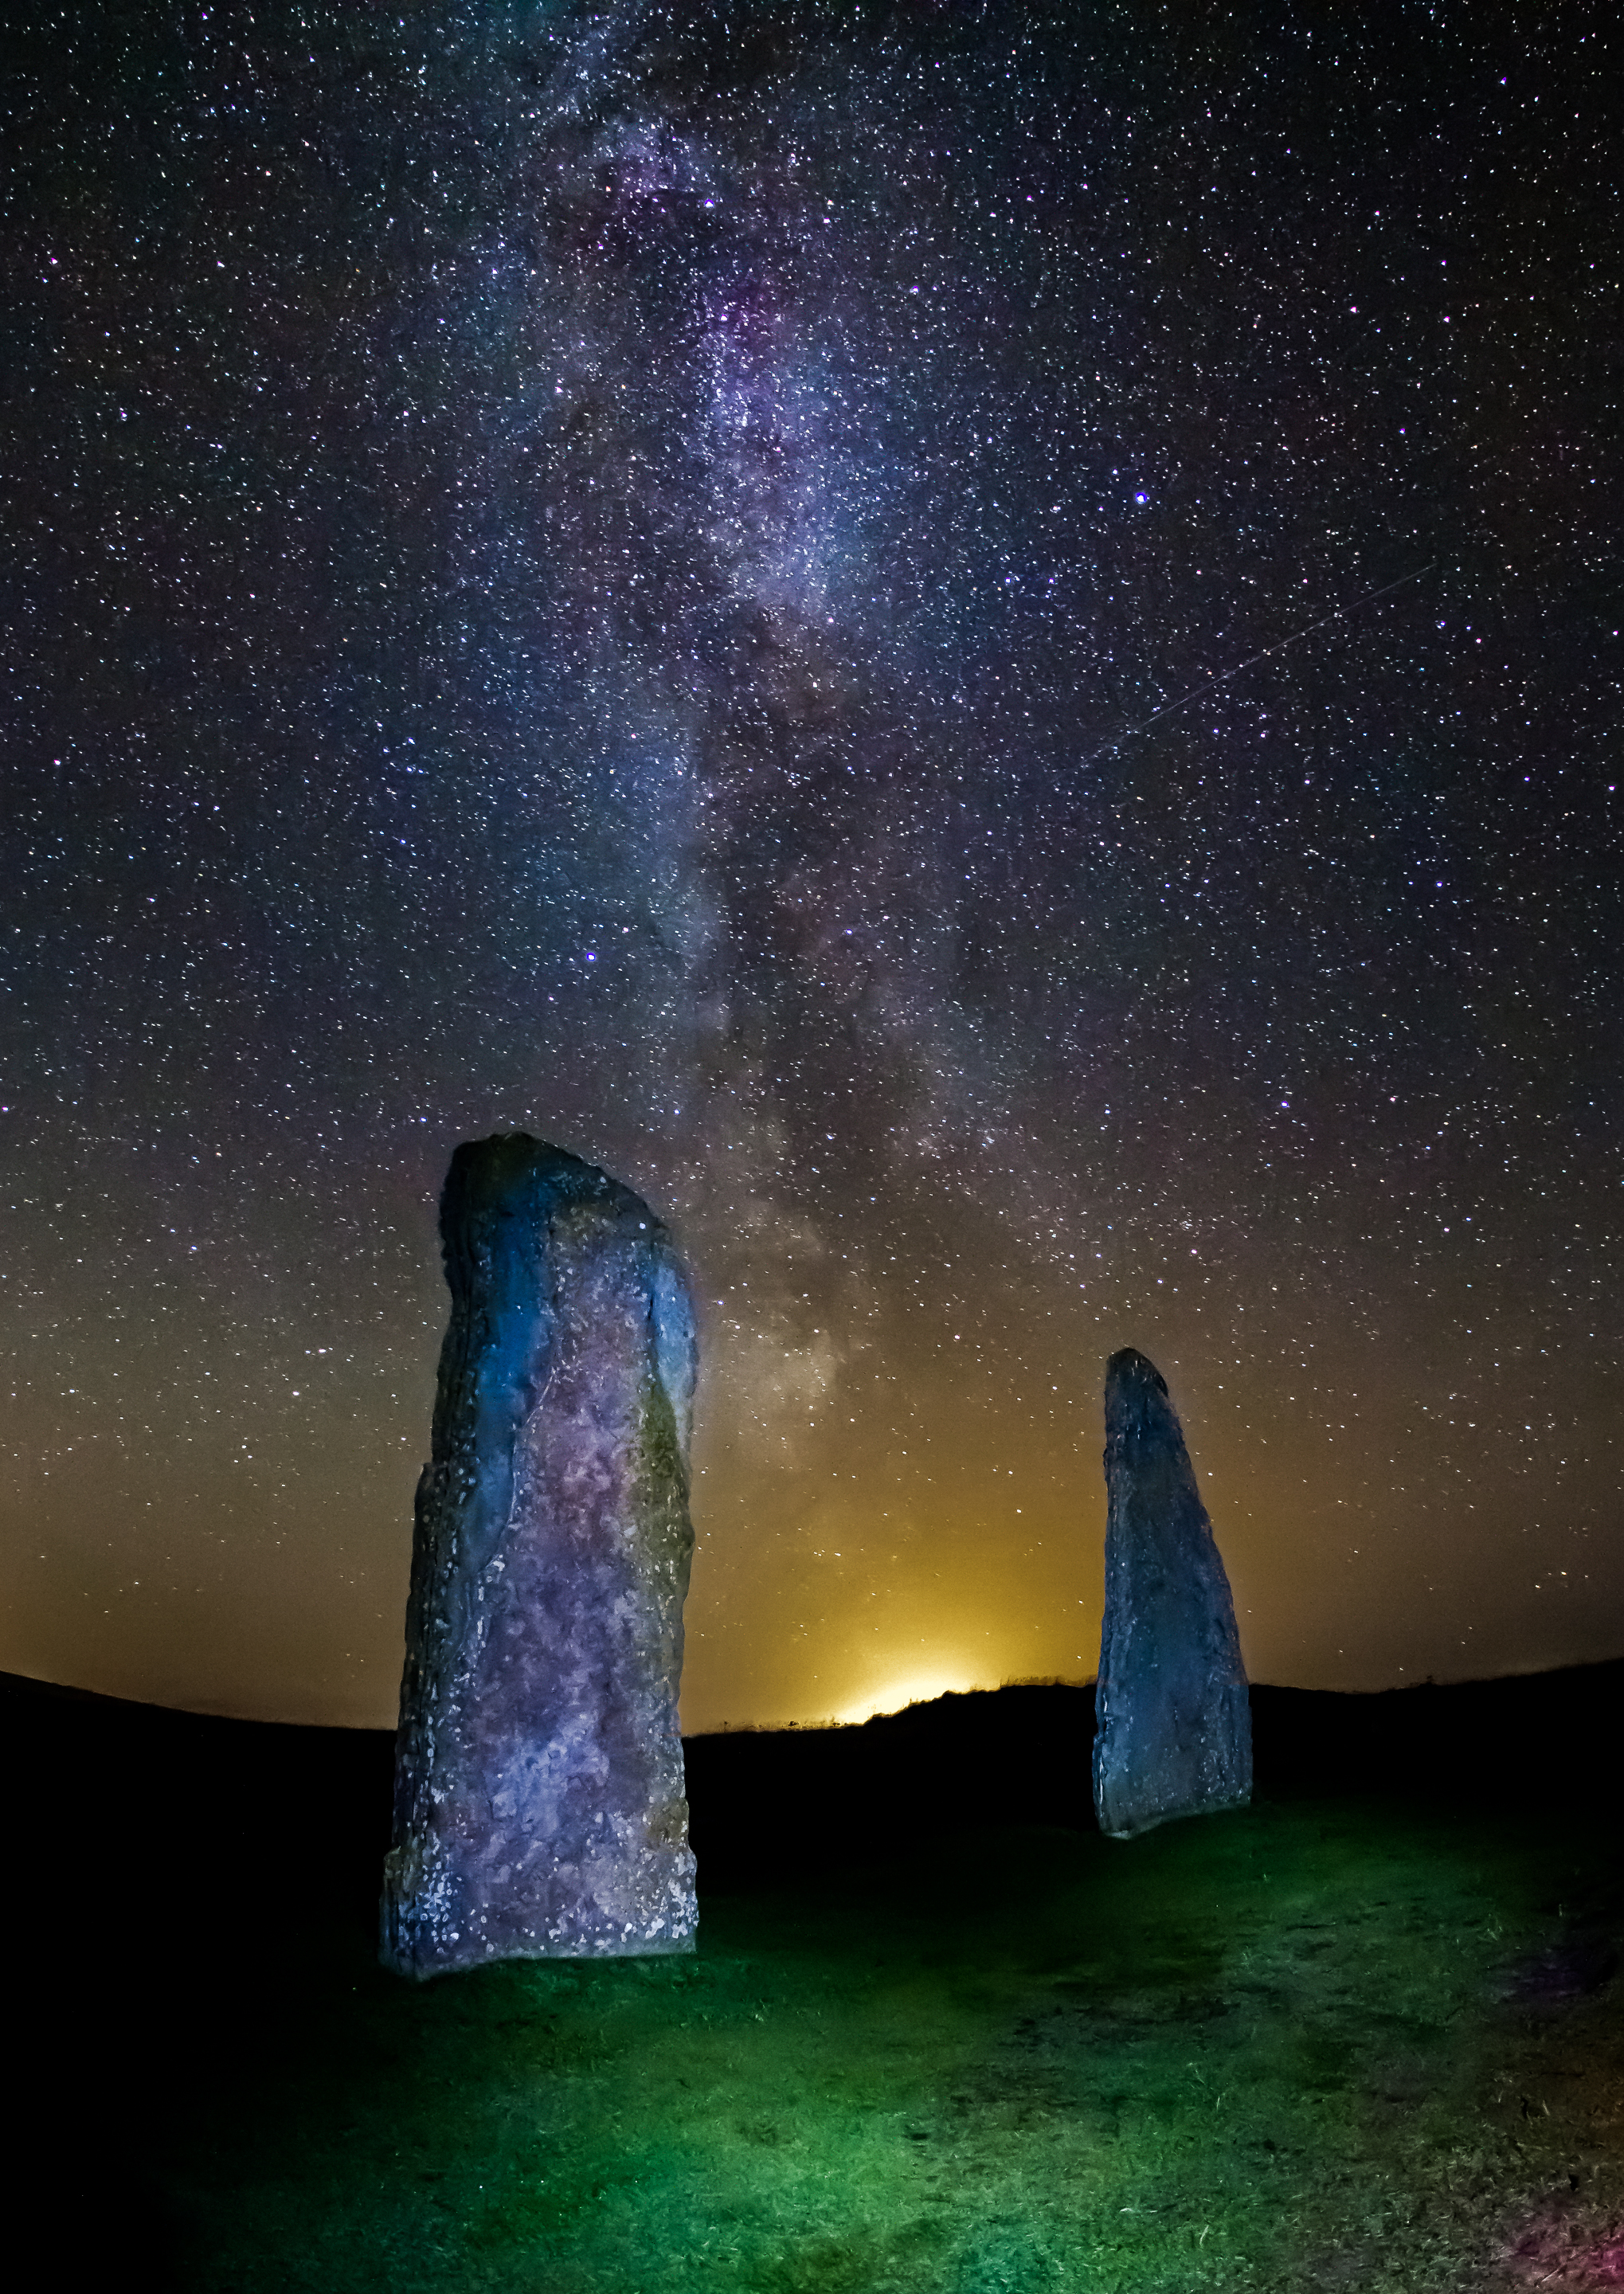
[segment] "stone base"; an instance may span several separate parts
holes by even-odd
[[[594,1959],[691,1955],[695,1950],[694,1859],[686,1848],[662,1868],[651,1858],[641,1867],[593,1875],[590,1897],[578,1891],[580,1874],[561,1865],[538,1891],[532,1917],[525,1917],[526,1907],[506,1895],[499,1904],[449,1906],[449,1872],[430,1875],[409,1851],[395,1851],[386,1859],[380,1927],[380,1958],[392,1971],[418,1981],[505,1959]]]
[[[1096,1735],[1093,1774],[1095,1804],[1101,1831],[1109,1838],[1129,1839],[1170,1821],[1247,1808],[1252,1797],[1251,1730],[1248,1688],[1232,1685],[1213,1693],[1199,1718],[1184,1729],[1165,1726],[1147,1742],[1150,1731],[1136,1731],[1127,1719],[1118,1727],[1108,1721]]]

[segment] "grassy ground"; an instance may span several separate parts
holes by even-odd
[[[313,1930],[271,2015],[251,1977],[214,2003],[215,2064],[158,2147],[185,2286],[242,2294],[496,2288],[520,2294],[994,2294],[994,2290],[1395,2289],[1405,2294],[1624,2286],[1624,2012],[1608,1979],[1607,1940],[1624,1913],[1615,1831],[1566,1814],[1510,1820],[1388,1801],[1286,1802],[1121,1843],[1042,1827],[967,1834],[905,1861],[774,1892],[702,1898],[702,1945],[693,1961],[505,1966],[412,1989],[373,1968],[359,1932]]]

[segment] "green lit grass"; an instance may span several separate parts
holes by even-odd
[[[1579,1922],[1616,1916],[1612,1851],[1572,1818],[1510,1823],[1371,1802],[1270,1806],[1116,1844],[1054,1829],[970,1834],[908,1861],[786,1891],[706,1899],[694,1960],[508,1966],[412,1989],[369,1966],[358,1941],[314,1938],[304,2007],[240,2092],[207,2096],[172,2147],[168,2179],[195,2285],[240,2290],[489,2288],[524,2294],[937,2294],[1036,2289],[1390,2288],[1409,2294],[1535,2284],[1556,2256],[1553,2288],[1619,2282],[1571,2273],[1617,2218],[1624,2025],[1612,1989],[1536,2008],[1506,2003],[1509,1970]]]

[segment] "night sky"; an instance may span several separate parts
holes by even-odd
[[[147,6],[39,13],[6,35],[3,1023],[4,1667],[142,1697],[288,1720],[394,1720],[416,1479],[445,1314],[434,1200],[458,1140],[520,1127],[608,1167],[674,1223],[702,1303],[686,1727],[849,1715],[946,1688],[1093,1673],[1100,1643],[1103,1363],[1133,1343],[1167,1375],[1228,1566],[1253,1677],[1352,1688],[1620,1654],[1621,562],[1618,80],[1593,8],[1068,5]]]

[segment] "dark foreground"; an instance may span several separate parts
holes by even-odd
[[[1088,1821],[1086,1693],[1031,1688],[946,1701],[861,1730],[699,1739],[688,1748],[702,1914],[694,1960],[503,1967],[413,1989],[375,1967],[371,1932],[388,1797],[386,1739],[200,1720],[2,1681],[14,1845],[6,1892],[10,2084],[28,2128],[11,2146],[10,2241],[51,2252],[53,2282],[223,2290],[499,2288],[519,2293],[992,2294],[992,2290],[1393,2289],[1402,2294],[1624,2287],[1624,2012],[1612,1967],[1624,1918],[1615,1724],[1624,1666],[1528,1681],[1360,1700],[1255,1691],[1261,1798],[1252,1811],[1107,1843]]]

